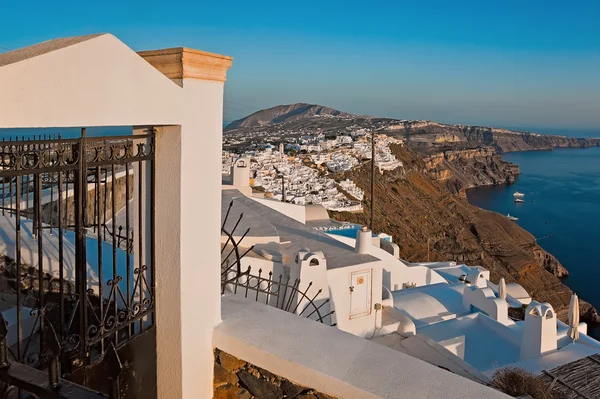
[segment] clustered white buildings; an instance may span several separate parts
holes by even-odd
[[[354,234],[349,234],[348,224],[335,227],[337,222],[319,217],[313,209],[293,206],[281,207],[274,201],[242,196],[233,188],[224,191],[224,204],[233,199],[233,208],[245,215],[255,213],[262,217],[262,231],[268,231],[269,223],[279,231],[286,231],[280,242],[272,237],[253,236],[252,242],[259,255],[243,260],[244,267],[298,278],[303,284],[300,288],[308,287],[316,291],[320,314],[330,315],[328,321],[336,324],[337,328],[392,350],[402,352],[481,384],[488,385],[496,371],[509,366],[523,369],[536,375],[552,375],[553,370],[600,354],[600,343],[587,335],[587,324],[579,322],[577,299],[573,297],[569,324],[559,321],[551,304],[534,301],[523,287],[516,283],[506,284],[503,279],[497,284],[490,282],[490,272],[481,266],[470,266],[454,262],[411,263],[401,259],[398,245],[364,228],[354,227]],[[524,309],[524,320],[518,320],[509,316],[509,308]],[[346,180],[339,185],[351,192],[354,183]],[[298,312],[309,305],[301,302]],[[268,253],[259,249],[268,247]]]
[[[330,175],[348,171],[360,165],[363,161],[371,159],[371,149],[370,138],[365,130],[351,135],[340,135],[331,140],[321,134],[300,136],[294,143],[280,144],[278,148],[270,144],[259,146],[265,149],[248,151],[241,156],[225,151],[222,155],[222,174],[229,174],[237,159],[247,158],[250,166],[253,187],[261,188],[275,199],[300,205],[319,204],[332,211],[362,211],[363,190],[357,187],[354,182],[348,179],[337,182]],[[378,135],[376,145],[376,165],[381,172],[401,167],[402,163],[395,158],[390,148],[390,144],[402,144],[402,141],[385,135]],[[349,194],[352,198],[340,192],[339,188]],[[296,151],[295,156],[289,155],[290,151]]]

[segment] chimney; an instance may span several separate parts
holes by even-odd
[[[557,350],[557,326],[556,315],[552,306],[548,303],[540,303],[533,300],[527,308],[525,316],[520,355],[520,359],[524,360],[537,358],[548,352]]]
[[[355,247],[355,252],[362,254],[366,254],[370,252],[370,248],[373,244],[372,232],[366,227],[368,226],[363,226],[357,233]]]
[[[238,158],[234,163],[232,169],[232,182],[234,186],[243,187],[248,187],[250,184],[250,160],[247,158]]]

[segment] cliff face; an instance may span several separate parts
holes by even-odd
[[[502,129],[498,129],[485,127],[463,126],[460,129],[467,140],[477,142],[494,147],[498,153],[520,151],[543,150],[550,150],[554,148],[584,148],[594,146],[600,146],[600,139],[592,138],[575,138],[560,136],[543,135],[532,133],[522,132],[518,132]]]
[[[423,156],[425,164],[424,173],[433,179],[444,183],[450,192],[455,194],[464,189],[486,185],[510,184],[514,182],[519,172],[519,166],[502,160],[490,146],[483,148],[452,150],[446,150]]]
[[[389,133],[402,135],[408,139],[409,146],[417,148],[427,145],[434,146],[442,143],[458,145],[481,145],[490,146],[495,149],[497,153],[539,150],[550,150],[554,148],[582,148],[594,146],[600,146],[600,138],[574,138],[562,136],[546,135],[488,127],[464,125],[449,125],[428,121],[400,121],[389,125],[387,129]]]
[[[537,245],[532,235],[501,215],[472,206],[464,199],[452,194],[444,182],[437,181],[428,176],[426,162],[437,167],[446,161],[446,154],[441,162],[437,157],[425,161],[411,150],[401,147],[394,147],[393,152],[404,164],[404,168],[378,175],[376,183],[375,229],[392,235],[395,242],[399,245],[401,257],[409,261],[422,261],[427,259],[427,241],[430,241],[430,261],[454,260],[470,265],[482,265],[490,270],[492,280],[496,282],[503,276],[507,282],[519,282],[536,300],[551,302],[561,320],[566,320],[572,291],[558,280],[566,271],[556,259]],[[369,165],[347,174],[365,191],[365,199],[370,197]],[[369,204],[365,203],[365,213],[332,213],[333,218],[364,224],[369,221]],[[595,309],[589,304],[581,301],[582,317],[589,321],[596,318]]]

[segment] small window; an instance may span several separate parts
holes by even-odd
[[[553,318],[553,314],[552,310],[547,310],[546,315],[546,319],[550,319]]]
[[[318,259],[314,258],[312,258],[309,263],[309,266],[318,266],[319,264],[319,263]]]
[[[246,162],[242,160],[240,161],[238,161],[237,166],[242,168],[246,167]]]

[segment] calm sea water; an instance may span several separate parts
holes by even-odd
[[[600,147],[585,149],[558,149],[553,151],[510,153],[502,156],[505,160],[518,164],[521,170],[521,174],[515,184],[506,186],[485,187],[469,190],[468,198],[471,203],[482,208],[505,214],[509,213],[519,218],[518,224],[536,236],[540,245],[555,256],[569,270],[570,276],[563,281],[583,299],[591,303],[600,311]],[[514,203],[513,194],[516,190],[526,194],[525,203],[521,204]],[[588,333],[600,340],[600,326],[593,326]]]
[[[10,136],[13,140],[17,139],[21,140],[22,138],[29,139],[45,135],[52,136],[60,134],[62,138],[78,138],[81,134],[81,128],[19,128],[17,129],[0,129],[0,140],[4,139],[8,140]],[[132,127],[125,127],[119,126],[117,127],[92,127],[88,128],[86,133],[87,137],[105,136],[132,135]]]

